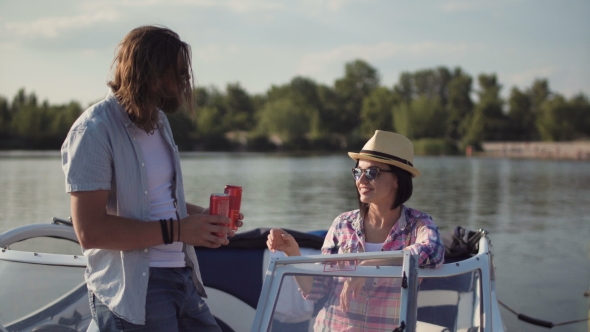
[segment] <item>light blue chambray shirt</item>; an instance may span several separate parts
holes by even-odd
[[[118,102],[113,93],[109,92],[106,98],[86,110],[75,122],[69,132],[61,148],[63,170],[65,174],[66,192],[105,190],[110,190],[107,206],[107,213],[132,219],[148,221],[150,217],[150,208],[147,177],[142,149],[133,134],[134,125]],[[134,324],[145,324],[145,311],[146,297],[149,275],[149,248],[126,251],[81,248],[88,261],[85,273],[85,279],[89,289],[118,316]],[[178,149],[174,142],[170,126],[165,114],[160,111],[159,129],[162,133],[172,152],[175,175],[173,190],[177,198],[178,212],[181,219],[187,216]],[[197,289],[202,297],[206,297],[193,245],[184,245],[186,265],[193,267],[193,280]]]

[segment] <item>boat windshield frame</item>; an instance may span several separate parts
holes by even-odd
[[[354,253],[332,255],[315,255],[291,257],[280,257],[272,258],[269,262],[252,327],[250,332],[268,331],[271,323],[274,309],[280,290],[283,278],[287,276],[301,275],[350,277],[397,278],[406,281],[406,286],[400,287],[400,296],[399,319],[400,325],[404,325],[407,331],[415,330],[416,319],[418,275],[417,256],[412,254],[408,249],[399,251]],[[326,266],[332,266],[333,264],[354,262],[370,260],[392,260],[402,260],[402,266],[382,265],[355,265],[354,269],[343,268],[336,271],[326,269]]]
[[[479,314],[481,326],[485,332],[505,331],[498,307],[492,304],[497,303],[493,260],[493,256],[489,249],[490,245],[488,236],[482,236],[478,244],[479,249],[477,254],[464,260],[445,264],[437,269],[420,268],[413,262],[417,262],[417,256],[413,256],[409,251],[399,251],[360,253],[331,255],[315,255],[291,257],[279,257],[271,259],[265,274],[264,281],[251,332],[268,331],[271,324],[274,308],[278,298],[282,281],[285,276],[303,275],[324,276],[369,277],[387,277],[402,278],[405,271],[410,286],[406,289],[402,288],[399,322],[405,321],[406,331],[412,331],[417,325],[417,309],[418,285],[421,278],[441,278],[457,276],[467,273],[478,272],[481,278],[478,285],[481,296],[480,300]],[[359,266],[355,269],[338,271],[338,273],[326,272],[324,266],[327,262],[390,258],[403,257],[403,266]]]

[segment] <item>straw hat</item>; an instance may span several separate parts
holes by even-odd
[[[420,171],[413,166],[413,161],[414,153],[413,146],[410,140],[404,136],[396,133],[378,130],[376,130],[374,135],[364,146],[360,153],[348,152],[349,156],[353,159],[358,161],[359,159],[380,162],[396,166],[411,173],[413,178],[420,175]]]

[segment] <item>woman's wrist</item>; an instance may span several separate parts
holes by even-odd
[[[295,248],[297,249],[291,250],[288,252],[284,252],[287,257],[297,256],[301,256],[301,252],[300,252],[299,248]]]

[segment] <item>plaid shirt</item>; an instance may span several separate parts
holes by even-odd
[[[346,277],[316,277],[311,292],[304,298],[316,301],[328,294],[328,299],[319,313],[315,321],[314,331],[391,331],[398,326],[400,301],[400,278],[367,278],[362,293],[355,299],[351,300],[348,311],[344,312],[340,304],[340,296]],[[438,229],[429,215],[413,209],[403,206],[401,216],[392,229],[382,247],[382,251],[387,251],[407,249],[419,257],[419,267],[437,268],[443,264],[444,247],[440,238]],[[365,252],[365,244],[363,223],[359,216],[359,209],[341,214],[335,219],[326,236],[322,249],[322,254],[354,253]]]

